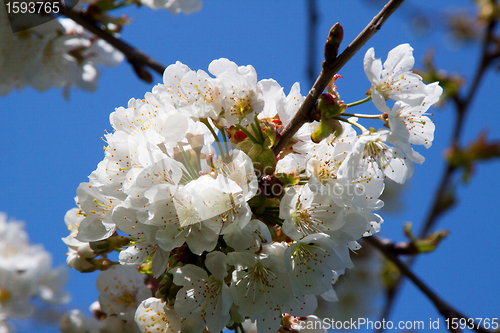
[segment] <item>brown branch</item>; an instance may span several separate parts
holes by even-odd
[[[143,80],[151,82],[151,76],[145,67],[149,67],[150,68],[162,76],[166,67],[149,56],[135,48],[129,44],[100,28],[90,16],[82,12],[75,10],[64,11],[64,15],[83,27],[93,34],[107,42],[124,54],[128,61],[133,67],[138,76]]]
[[[309,120],[308,115],[319,97],[333,77],[359,50],[382,26],[390,16],[405,0],[390,0],[384,7],[372,20],[364,29],[338,57],[333,62],[329,63],[323,62],[322,70],[313,86],[306,97],[296,114],[291,121],[285,128],[281,134],[281,138],[273,149],[273,151],[276,157],[301,126]]]
[[[402,274],[410,279],[419,290],[423,292],[434,305],[439,312],[441,314],[446,318],[456,318],[458,319],[463,318],[467,320],[467,322],[475,320],[464,315],[445,302],[419,278],[410,270],[408,266],[401,261],[390,249],[385,243],[376,236],[372,236],[364,239],[370,244],[382,252],[387,259],[393,262]],[[490,332],[474,322],[474,331],[482,333],[488,333]]]

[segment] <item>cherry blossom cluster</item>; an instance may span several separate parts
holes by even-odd
[[[48,304],[60,304],[68,302],[70,297],[62,288],[66,282],[67,274],[66,267],[52,268],[52,256],[39,245],[34,245],[30,243],[22,222],[7,220],[5,213],[0,213],[0,332],[7,332],[13,331],[7,321],[11,319],[23,319],[33,317],[36,308],[32,301],[36,299]]]
[[[51,21],[36,27],[16,33],[12,32],[5,6],[0,6],[0,69],[2,76],[0,83],[0,95],[7,95],[14,89],[21,90],[28,86],[30,86],[39,91],[44,91],[52,87],[63,88],[63,94],[67,99],[69,95],[69,88],[73,87],[89,91],[95,91],[97,82],[99,77],[97,65],[101,64],[108,67],[116,66],[123,61],[123,54],[104,41],[91,35],[71,20],[63,18]]]
[[[253,66],[239,66],[226,59],[215,60],[208,67],[209,72],[192,70],[179,62],[165,69],[163,81],[141,99],[131,99],[126,107],[117,108],[109,117],[114,132],[105,135],[105,156],[88,180],[77,188],[76,208],[66,214],[66,223],[71,232],[64,240],[69,247],[68,265],[81,271],[103,270],[99,279],[115,264],[134,266],[145,275],[150,297],[139,291],[141,282],[133,283],[119,296],[106,294],[112,288],[109,281],[101,291],[100,304],[103,311],[130,323],[131,309],[137,305],[134,318],[139,331],[219,332],[226,327],[234,330],[247,320],[254,321],[258,331],[274,332],[314,313],[320,298],[329,301],[337,300],[333,285],[352,263],[349,253],[360,249],[359,239],[378,232],[383,220],[376,212],[384,205],[380,198],[386,177],[403,184],[414,172],[414,163],[423,163],[423,157],[412,148],[417,145],[431,146],[435,126],[425,113],[440,97],[442,90],[437,83],[426,85],[419,76],[411,72],[414,62],[411,46],[404,44],[392,50],[384,64],[369,49],[364,60],[365,72],[371,84],[368,97],[359,102],[344,104],[334,83],[321,97],[307,122],[276,156],[272,149],[304,100],[297,82],[286,96],[279,84],[271,79],[258,81]],[[370,99],[381,112],[375,115],[351,114],[344,111]],[[358,122],[362,118],[372,118],[384,125],[383,129],[366,128]],[[112,306],[126,295],[129,309]],[[107,254],[119,250],[118,262],[112,262]]]

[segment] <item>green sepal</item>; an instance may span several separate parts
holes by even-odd
[[[283,185],[283,188],[296,185],[299,182],[300,178],[298,174],[294,173],[286,174],[288,173],[276,173],[275,176]]]
[[[318,127],[315,130],[311,135],[311,140],[316,143],[320,142],[324,139],[335,133],[335,136],[339,136],[342,132],[342,127],[339,121],[334,119],[326,119],[322,118],[319,123]]]

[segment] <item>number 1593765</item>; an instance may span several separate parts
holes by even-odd
[[[43,1],[34,1],[26,2],[22,1],[20,2],[14,1],[5,3],[8,14],[33,14],[37,13],[38,14],[42,13],[49,14],[55,13],[56,14],[60,12],[59,2]]]

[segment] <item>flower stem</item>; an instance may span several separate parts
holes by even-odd
[[[224,155],[224,151],[221,144],[217,134],[216,134],[214,129],[213,128],[210,124],[207,118],[203,118],[199,120],[208,127],[207,128],[210,130],[210,131],[216,142],[218,147],[220,156]]]
[[[353,117],[369,119],[381,119],[381,115],[368,115],[364,114],[348,113],[342,113],[342,116]]]
[[[225,135],[225,131],[223,128],[221,131],[222,133],[222,137],[223,139],[226,152],[226,156],[229,156],[229,148],[226,133]]]
[[[371,100],[371,95],[370,95],[365,98],[361,100],[351,103],[347,104],[347,108],[352,107],[363,104]]]
[[[348,123],[356,127],[362,131],[363,132],[367,132],[368,130],[364,127],[361,125],[355,122],[352,122],[346,119],[340,117],[336,117],[334,118],[340,121]]]
[[[240,124],[236,124],[236,127],[246,135],[251,139],[253,143],[258,144],[259,144],[259,141],[247,130],[242,126]]]
[[[257,127],[256,130],[258,133],[258,134],[262,140],[262,143],[264,143],[265,139],[265,137],[260,124],[258,120],[257,116],[254,117],[255,126]]]
[[[178,146],[184,159],[186,167],[187,167],[189,175],[190,175],[193,180],[198,178],[198,175],[197,177],[196,172],[191,163],[182,145],[182,142],[178,142]]]

